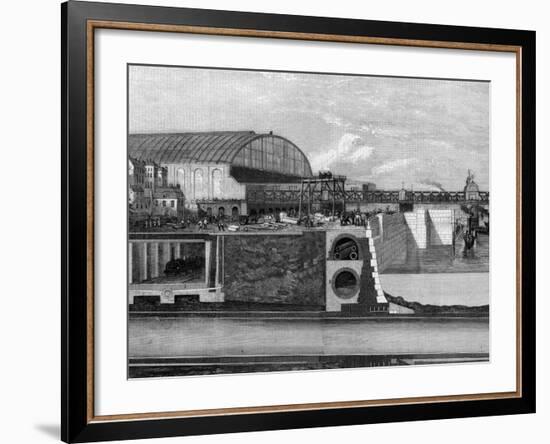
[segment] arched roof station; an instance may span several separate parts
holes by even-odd
[[[162,165],[188,163],[227,163],[232,165],[298,176],[311,176],[312,172],[310,164],[306,156],[294,143],[283,137],[272,134],[258,134],[252,131],[240,132],[210,132],[188,133],[148,134],[135,134],[129,135],[128,142],[129,155],[135,158],[145,160],[151,160]]]

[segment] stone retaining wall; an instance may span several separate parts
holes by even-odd
[[[369,220],[377,256],[379,270],[382,274],[389,267],[406,263],[408,255],[414,254],[418,250],[424,250],[431,246],[453,245],[454,209],[418,209],[412,212],[389,214],[379,214]]]
[[[376,252],[379,272],[383,272],[384,269],[394,264],[404,263],[406,261],[407,249],[407,227],[404,218],[403,213],[397,213],[393,214],[379,214],[370,220],[374,245]]]

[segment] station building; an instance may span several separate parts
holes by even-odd
[[[235,216],[267,211],[269,208],[256,208],[247,201],[248,191],[263,186],[287,188],[299,186],[302,178],[312,176],[311,166],[305,154],[290,140],[272,133],[260,134],[250,131],[216,132],[153,134],[133,134],[129,136],[128,147],[130,157],[139,161],[153,162],[166,170],[166,186],[177,187],[183,192],[186,209],[193,212],[201,210],[213,215]]]

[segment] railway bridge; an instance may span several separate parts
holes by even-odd
[[[388,191],[384,190],[357,190],[344,188],[344,183],[336,178],[330,181],[313,179],[303,180],[301,188],[291,189],[281,189],[277,187],[265,187],[248,190],[247,195],[248,208],[256,212],[282,211],[292,209],[298,214],[312,213],[318,211],[326,211],[330,213],[346,211],[347,212],[358,210],[362,212],[372,212],[389,208],[393,211],[405,212],[410,211],[419,206],[425,207],[442,206],[461,208],[474,205],[489,207],[489,192],[479,191],[474,194],[461,191],[421,191],[397,190]]]

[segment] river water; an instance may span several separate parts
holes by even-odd
[[[477,306],[489,304],[489,273],[420,273],[418,274],[381,274],[380,278],[383,289],[388,293],[394,296],[401,296],[408,301],[434,305],[456,305]]]
[[[459,241],[455,249],[451,246],[440,246],[409,252],[406,263],[395,265],[384,271],[380,276],[381,283],[384,290],[394,296],[402,296],[405,300],[419,302],[423,304],[480,306],[490,304],[489,245],[489,235],[479,234],[476,243],[471,250],[465,251],[463,243]]]

